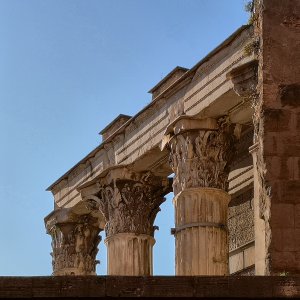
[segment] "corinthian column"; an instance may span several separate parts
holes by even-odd
[[[79,215],[72,213],[70,209],[60,209],[55,211],[45,218],[47,233],[51,235],[52,239],[52,258],[53,274],[54,276],[63,275],[96,275],[96,265],[100,262],[96,260],[96,255],[98,251],[97,247],[101,239],[99,235],[100,230],[98,219],[89,214]]]
[[[176,275],[228,275],[228,248],[227,215],[228,204],[230,197],[226,191],[229,168],[229,163],[233,155],[232,149],[234,140],[231,127],[227,125],[224,118],[217,121],[213,119],[200,120],[184,117],[176,120],[169,130],[169,138],[167,144],[170,150],[170,164],[175,174],[173,186],[175,196],[173,201],[175,208],[175,227],[173,231],[176,241]]]
[[[149,172],[145,173],[133,173],[124,168],[111,169],[106,177],[99,180],[95,186],[89,188],[97,191],[90,199],[97,199],[100,210],[103,214],[107,222],[105,227],[106,237],[105,244],[107,245],[108,261],[108,275],[128,275],[133,276],[152,275],[152,250],[155,242],[154,235],[155,226],[154,221],[157,214],[160,210],[159,206],[165,200],[164,195],[170,191],[169,182],[165,179],[154,176]],[[85,195],[83,190],[82,195]]]

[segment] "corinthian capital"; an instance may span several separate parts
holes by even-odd
[[[101,199],[101,210],[107,220],[106,233],[108,237],[114,234],[129,232],[131,233],[146,234],[153,236],[155,227],[153,226],[156,215],[160,210],[159,206],[165,201],[164,197],[168,183],[161,178],[154,176],[150,173],[146,173],[142,174],[135,174],[130,178],[113,178],[110,184],[102,186],[97,196]]]
[[[95,275],[96,264],[99,263],[96,259],[96,255],[98,251],[97,247],[101,239],[99,235],[100,230],[98,219],[88,214],[82,215],[78,215],[71,212],[70,209],[59,209],[46,217],[45,221],[47,232],[52,238],[52,255],[53,275]]]
[[[101,179],[97,183],[97,191],[94,195],[98,200],[100,210],[103,214],[106,220],[105,232],[108,237],[118,233],[130,233],[145,234],[153,236],[155,227],[153,226],[156,215],[160,210],[159,206],[165,201],[164,195],[170,192],[170,184],[167,178],[163,178],[155,176],[149,172],[141,173],[131,172],[124,168],[110,170],[106,177]]]
[[[211,187],[226,190],[228,183],[229,164],[234,154],[234,139],[233,128],[226,120],[226,118],[221,118],[214,123],[210,119],[209,126],[202,126],[206,124],[200,121],[197,127],[197,121],[193,120],[192,126],[181,125],[179,130],[174,130],[174,135],[170,137],[167,145],[170,151],[169,161],[175,175],[173,186],[175,195],[187,188],[202,187]],[[184,124],[183,120],[179,121]]]

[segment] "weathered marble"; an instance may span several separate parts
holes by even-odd
[[[175,213],[175,226],[174,233],[176,241],[175,257],[176,263],[176,275],[228,275],[228,247],[227,214],[230,197],[227,192],[229,167],[235,153],[234,146],[235,142],[234,125],[230,123],[226,117],[222,117],[217,120],[213,119],[199,120],[187,117],[181,117],[169,126],[163,145],[170,149],[170,163],[175,175],[173,184]]]
[[[155,242],[154,235],[154,231],[158,228],[154,225],[155,217],[160,210],[159,205],[165,201],[164,195],[171,191],[171,180],[154,175],[150,172],[139,173],[133,172],[127,168],[114,168],[109,171],[105,177],[97,178],[91,183],[85,185],[81,191],[82,197],[87,200],[93,201],[102,213],[106,221],[105,230],[107,236],[105,243],[108,249],[108,275],[152,275],[152,248]]]
[[[252,25],[242,27],[193,67],[189,69],[177,67],[151,89],[152,102],[134,116],[120,115],[101,131],[102,143],[48,188],[54,196],[55,207],[53,216],[68,208],[79,218],[74,221],[62,219],[51,222],[46,220],[48,231],[53,238],[54,275],[67,274],[94,274],[97,237],[100,229],[105,229],[107,237],[109,275],[152,275],[152,248],[154,244],[155,217],[166,194],[172,191],[168,176],[175,174],[173,185],[175,211],[176,275],[194,275],[253,274],[254,266],[256,275],[300,273],[300,226],[298,221],[300,214],[300,161],[299,46],[299,2],[292,0],[255,0],[252,15]],[[77,213],[75,207],[83,203],[90,207],[88,211]],[[98,226],[91,221],[96,216]]]
[[[48,216],[45,221],[46,225],[47,233],[51,235],[52,239],[52,257],[53,275],[96,275],[96,266],[99,262],[96,258],[98,250],[97,246],[101,240],[99,233],[100,231],[98,219],[89,214],[79,215],[74,213],[69,209],[61,209]]]

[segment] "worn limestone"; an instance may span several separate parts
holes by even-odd
[[[102,143],[48,188],[54,196],[55,209],[45,220],[47,229],[53,240],[53,261],[54,275],[72,274],[79,275],[95,274],[96,251],[100,230],[104,230],[106,235],[105,243],[108,250],[108,275],[152,275],[153,249],[155,242],[155,218],[166,195],[174,191],[175,226],[172,230],[175,240],[176,255],[175,262],[176,275],[257,275],[300,274],[300,237],[300,212],[300,146],[299,141],[300,117],[299,26],[300,2],[293,0],[255,0],[251,24],[240,28],[208,55],[191,68],[176,67],[151,90],[152,102],[134,116],[120,115],[101,131]],[[70,218],[53,217],[67,210]],[[85,209],[77,211],[83,205]]]

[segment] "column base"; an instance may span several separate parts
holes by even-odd
[[[153,274],[152,264],[153,258],[153,246],[155,243],[155,239],[151,236],[142,234],[126,233],[120,233],[107,238],[106,237],[105,243],[107,246],[108,270],[108,275],[138,276],[148,276]]]

